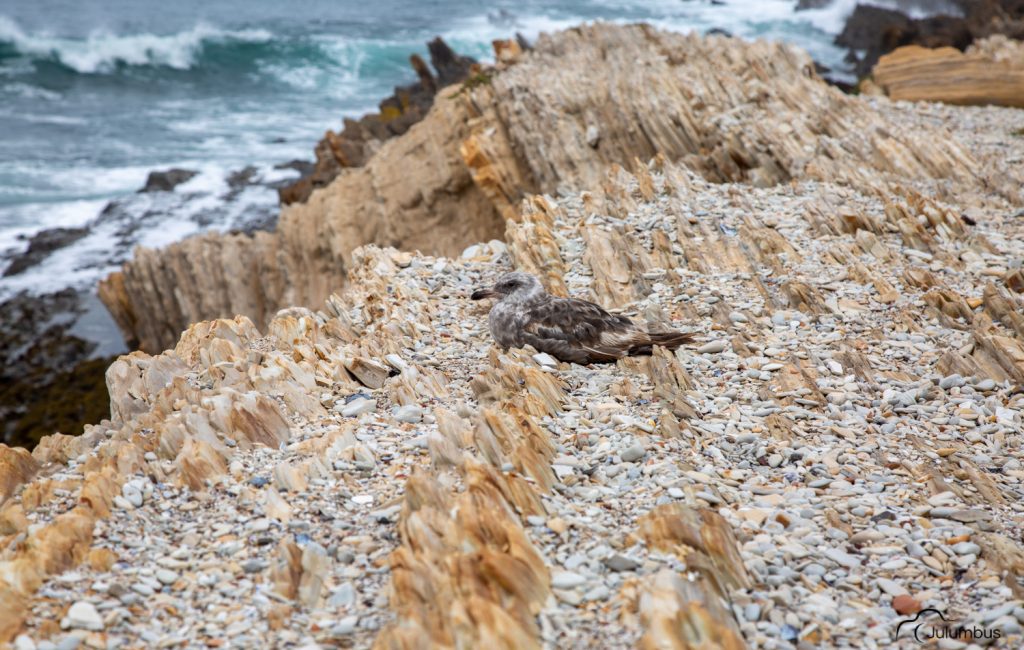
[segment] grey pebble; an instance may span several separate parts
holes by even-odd
[[[421,421],[424,413],[423,409],[415,405],[407,405],[396,408],[394,412],[394,418],[400,422],[409,423],[417,423]]]
[[[620,554],[616,554],[606,559],[602,562],[610,569],[617,572],[634,571],[640,566],[640,563],[633,559]]]
[[[623,462],[627,462],[630,463],[635,462],[643,458],[646,453],[645,449],[640,444],[634,444],[620,452],[620,456]]]
[[[351,634],[355,631],[359,621],[359,617],[352,615],[344,618],[335,626],[330,629],[330,634],[333,636],[346,636]]]

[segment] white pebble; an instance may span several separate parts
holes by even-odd
[[[61,623],[61,627],[65,629],[72,628],[96,631],[104,629],[103,622],[96,608],[92,603],[85,601],[77,601],[69,609],[66,616]]]

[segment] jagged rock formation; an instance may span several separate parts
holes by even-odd
[[[916,46],[902,47],[881,58],[872,71],[871,78],[861,85],[868,92],[880,92],[895,100],[924,101],[940,101],[952,104],[969,105],[992,105],[1024,107],[1024,48],[1019,41],[1011,41],[1000,35],[978,42],[963,53],[951,48],[929,49]]]
[[[131,353],[110,366],[111,417],[77,437],[51,436],[31,453],[0,447],[0,528],[0,641],[78,636],[88,644],[285,646],[316,643],[379,647],[747,647],[785,640],[825,647],[892,646],[906,607],[938,607],[948,619],[999,634],[1010,648],[1023,642],[1014,607],[1024,595],[1020,518],[1024,472],[1024,300],[1020,294],[1024,231],[1005,181],[1024,145],[1005,142],[1004,129],[1024,119],[1007,109],[894,106],[883,99],[845,99],[847,125],[889,123],[895,133],[935,134],[927,124],[947,124],[941,153],[914,137],[876,131],[821,134],[802,161],[753,146],[783,126],[718,118],[719,134],[703,133],[707,155],[609,168],[587,190],[505,206],[509,260],[541,275],[551,290],[589,298],[648,321],[698,331],[695,346],[603,367],[562,365],[530,351],[492,348],[483,310],[467,294],[509,268],[500,244],[474,246],[459,260],[367,247],[350,252],[346,288],[314,312],[298,306],[272,315],[263,329],[244,316],[195,324],[164,354]],[[795,141],[811,121],[802,122],[778,104]],[[768,170],[805,177],[757,188]],[[857,169],[844,157],[870,146],[875,155]],[[483,131],[477,151],[492,151],[503,142]],[[729,153],[751,151],[746,169]],[[609,149],[625,137],[605,128]],[[712,182],[727,171],[741,182]],[[950,172],[941,182],[922,170]],[[481,153],[478,170],[494,169]]]
[[[766,186],[798,179],[832,180],[881,191],[892,177],[930,178],[939,197],[988,192],[1017,197],[1018,179],[988,172],[989,161],[979,160],[930,126],[911,133],[896,129],[872,106],[845,95],[816,78],[808,55],[788,45],[666,33],[644,26],[595,25],[543,37],[524,55],[514,43],[501,45],[498,68],[470,84],[442,91],[427,117],[402,136],[385,142],[363,167],[344,170],[329,186],[313,193],[307,202],[284,208],[275,233],[247,236],[211,234],[190,239],[159,251],[139,249],[134,260],[100,285],[101,297],[130,341],[153,353],[173,344],[180,329],[199,320],[242,313],[263,326],[277,309],[291,305],[316,306],[343,283],[353,248],[370,243],[452,256],[469,244],[500,236],[521,197],[531,192],[595,187],[609,162],[629,166],[658,154],[683,162],[714,182],[736,181]]]

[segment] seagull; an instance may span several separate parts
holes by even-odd
[[[475,290],[470,297],[474,300],[497,298],[489,313],[489,326],[493,337],[502,348],[531,346],[562,361],[583,364],[614,361],[627,356],[650,355],[654,345],[674,349],[694,338],[691,333],[676,331],[649,332],[626,317],[611,314],[597,304],[578,299],[556,297],[547,293],[538,278],[528,272],[510,272],[501,277],[493,288]]]

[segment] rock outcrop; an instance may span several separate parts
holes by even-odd
[[[964,105],[991,105],[1024,107],[1024,46],[1018,41],[1011,41],[1000,35],[975,43],[964,53],[951,48],[928,49],[916,46],[902,47],[882,57],[872,71],[870,79],[861,84],[866,92],[880,92],[895,100],[922,101],[941,101],[946,103]]]
[[[245,316],[194,324],[163,354],[131,353],[108,368],[111,416],[76,437],[47,437],[32,453],[0,447],[0,468],[14,466],[0,490],[0,640],[108,645],[281,647],[302,644],[387,648],[546,647],[737,648],[783,643],[833,647],[895,646],[908,600],[1019,647],[1023,639],[1013,610],[1024,593],[1020,522],[1024,418],[1024,299],[1013,287],[1024,255],[1024,224],[997,190],[951,193],[971,180],[941,182],[920,173],[921,157],[895,162],[876,152],[873,178],[844,167],[839,145],[931,152],[874,131],[834,143],[823,133],[801,169],[788,157],[771,168],[807,176],[761,187],[711,155],[674,164],[661,155],[628,171],[614,164],[587,191],[529,197],[509,209],[507,257],[542,275],[551,289],[590,298],[644,321],[693,330],[695,345],[598,367],[561,364],[530,351],[492,348],[484,310],[467,295],[509,268],[503,244],[477,244],[456,260],[367,246],[349,252],[345,288],[314,311],[296,306],[276,313],[262,329]],[[948,107],[893,106],[883,99],[845,99],[849,120],[872,119],[905,133],[927,133],[927,123],[950,124],[943,150],[964,157],[956,142],[971,141],[974,173],[1012,171],[1000,134],[1010,111]],[[722,118],[720,138],[752,144],[774,128],[768,123],[734,127]],[[828,159],[842,182],[818,179]],[[741,182],[708,180],[727,169]],[[624,136],[605,128],[609,148]]]
[[[44,258],[54,251],[64,247],[80,239],[88,234],[88,230],[84,228],[65,228],[60,227],[42,230],[28,239],[26,250],[10,257],[10,264],[4,269],[3,276],[7,277],[19,274],[41,262]]]
[[[594,25],[542,37],[527,54],[514,43],[500,44],[497,68],[442,91],[426,117],[402,136],[386,141],[363,167],[343,170],[328,186],[314,192],[306,203],[284,207],[276,233],[251,236],[204,235],[158,251],[140,249],[133,260],[102,283],[99,292],[128,339],[151,353],[172,345],[178,331],[195,321],[242,313],[263,327],[276,310],[291,305],[316,306],[341,285],[354,248],[370,243],[451,256],[474,242],[500,237],[521,198],[531,192],[596,187],[610,162],[630,167],[657,154],[683,162],[709,180],[769,186],[798,179],[830,180],[880,192],[893,177],[927,178],[939,196],[992,194],[1018,196],[1018,179],[988,172],[989,161],[979,159],[929,126],[912,133],[893,128],[873,107],[823,84],[806,54],[788,45],[661,32],[650,27]]]
[[[994,35],[1004,35],[1014,39],[1024,38],[1024,5],[1018,0],[961,0],[929,2],[897,0],[895,8],[878,6],[871,4],[858,4],[847,20],[843,30],[835,39],[836,44],[850,49],[849,58],[858,77],[866,76],[878,62],[880,57],[900,47],[915,45],[931,49],[948,47],[963,51],[975,41]],[[927,17],[911,18],[909,14],[922,10],[928,13]],[[815,8],[810,5],[797,8]]]
[[[139,190],[140,193],[161,192],[173,191],[177,186],[186,182],[198,175],[199,171],[177,168],[173,168],[163,171],[153,171],[148,174],[144,187]]]

